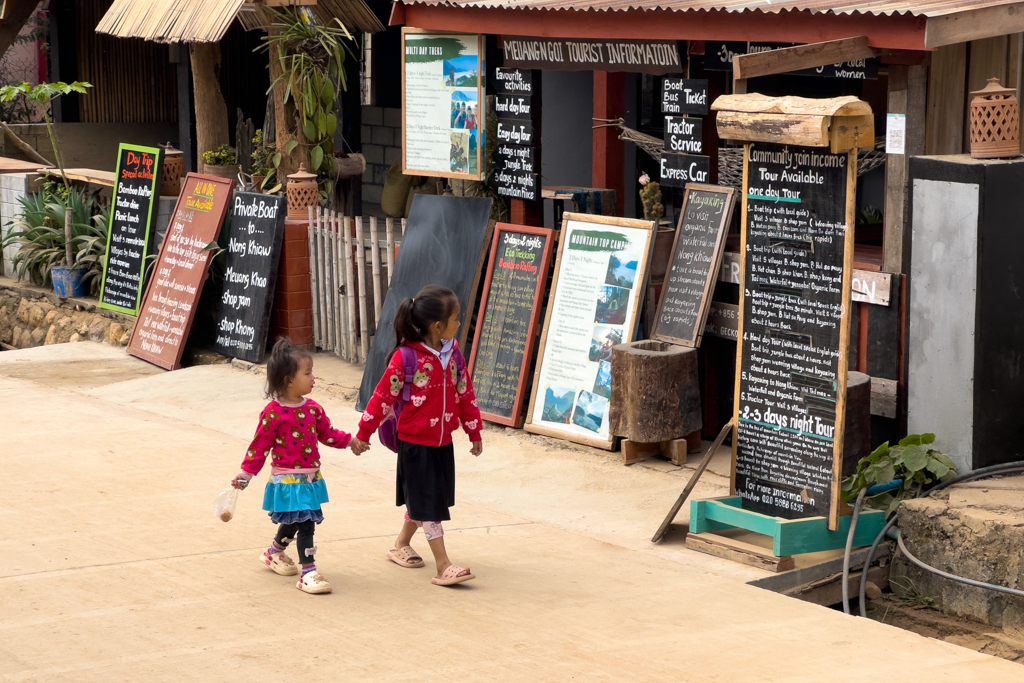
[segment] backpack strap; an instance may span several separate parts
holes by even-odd
[[[455,360],[458,371],[458,376],[462,377],[466,370],[466,362],[460,348],[456,345],[453,351],[452,358]]]
[[[402,345],[399,349],[402,355],[404,378],[404,382],[402,394],[402,399],[403,403],[410,400],[412,384],[417,365],[417,360],[416,351],[408,346]]]

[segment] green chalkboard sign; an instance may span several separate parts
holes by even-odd
[[[110,210],[103,274],[98,307],[137,316],[140,305],[150,231],[158,203],[162,149],[121,143],[119,147],[113,198]]]

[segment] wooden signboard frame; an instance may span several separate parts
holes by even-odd
[[[525,233],[545,237],[545,242],[537,276],[537,284],[531,314],[529,321],[522,363],[511,418],[481,410],[482,417],[489,421],[521,429],[524,420],[523,409],[523,393],[532,358],[534,342],[539,324],[546,287],[547,274],[554,245],[555,230],[505,223],[497,223],[494,228],[489,255],[489,259],[477,320],[469,366],[470,377],[474,373],[479,345],[488,304],[488,299],[496,263],[501,234],[505,232]]]
[[[840,318],[836,408],[833,439],[833,468],[829,514],[827,520],[828,530],[838,530],[843,502],[841,496],[841,489],[845,427],[846,396],[852,304],[852,289],[856,215],[857,147],[848,151],[845,218],[847,227],[844,238],[844,255],[842,289],[843,312]],[[732,441],[732,461],[730,481],[730,495],[736,495],[736,471],[738,451],[743,357],[745,284],[742,280],[746,272],[748,201],[747,192],[742,192],[740,259],[739,311],[733,422],[737,425],[737,432]],[[743,187],[747,188],[748,165],[751,143],[747,142],[744,146],[743,176]]]
[[[107,227],[107,236],[104,254],[104,267],[101,275],[100,290],[97,307],[136,316],[142,307],[146,268],[146,261],[149,254],[153,222],[159,206],[163,156],[163,149],[124,143],[119,143],[113,193]],[[117,191],[118,181],[122,174],[121,156],[124,151],[154,155],[153,176],[149,185],[151,192],[149,199],[150,205],[145,215],[145,228],[142,236],[143,244],[140,262],[139,285],[136,293],[137,307],[133,309],[104,302],[104,294],[106,290],[111,244],[114,232],[114,222],[120,196]]]
[[[190,172],[185,177],[182,191],[175,205],[163,244],[157,257],[152,277],[146,291],[127,349],[128,353],[167,370],[177,370],[181,364],[181,359],[195,315],[203,287],[209,277],[209,265],[212,258],[212,252],[204,250],[204,257],[195,263],[195,267],[202,269],[202,276],[199,280],[192,304],[182,325],[183,334],[172,361],[160,355],[140,348],[141,342],[137,345],[150,299],[158,288],[157,283],[171,240],[171,232],[174,228],[179,212],[187,210],[186,204],[191,197],[184,189],[192,187],[192,179],[197,179],[203,183],[219,186],[223,191],[224,200],[220,210],[210,215],[216,218],[216,229],[212,235],[210,242],[216,242],[222,229],[234,194],[235,180],[199,174]]]
[[[410,168],[407,163],[407,145],[402,145],[402,170],[404,175],[412,175],[470,180],[483,180],[486,175],[485,169],[484,146],[482,131],[486,130],[486,113],[484,79],[484,74],[486,47],[484,35],[460,32],[450,32],[407,27],[403,26],[401,30],[401,101],[402,131],[403,139],[408,139],[406,128],[407,123],[406,110],[406,36],[410,34],[424,34],[444,36],[475,36],[477,43],[477,101],[478,111],[476,131],[476,138],[478,173],[476,174]]]
[[[567,233],[570,220],[588,223],[599,227],[603,225],[647,230],[645,249],[638,262],[638,269],[642,264],[643,274],[637,274],[631,296],[634,314],[622,326],[628,333],[629,340],[623,338],[623,343],[633,340],[640,320],[641,300],[646,290],[657,223],[652,221],[567,212],[563,216],[561,229],[559,233],[559,246],[545,318],[540,341],[530,400],[524,428],[528,432],[567,440],[607,450],[614,450],[617,437],[610,436],[606,439],[599,436],[590,437],[567,430],[558,429],[533,422],[533,416],[540,387],[540,381],[551,324],[552,315],[555,308],[563,257],[568,246]]]
[[[695,348],[700,346],[711,305],[711,300],[717,281],[723,257],[727,235],[735,207],[735,201],[737,192],[735,188],[715,185],[688,183],[685,188],[682,205],[674,239],[672,244],[665,282],[665,286],[657,306],[652,338],[658,340]],[[671,280],[678,245],[690,195],[693,190],[700,191],[713,192],[725,195],[727,204],[717,233],[713,260],[710,265],[703,292],[693,336],[687,339],[659,333],[660,323],[668,285]]]

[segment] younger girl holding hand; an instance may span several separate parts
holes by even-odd
[[[267,397],[274,399],[262,410],[259,427],[242,464],[242,472],[231,482],[235,488],[244,489],[252,477],[260,472],[268,455],[272,458],[271,477],[265,488],[263,508],[279,527],[273,542],[260,558],[260,562],[281,576],[297,575],[300,570],[285,552],[289,544],[296,538],[301,568],[297,589],[314,594],[331,592],[331,586],[316,569],[314,556],[316,549],[313,540],[315,525],[323,521],[321,505],[329,500],[321,472],[317,442],[339,449],[349,446],[351,435],[333,428],[321,405],[305,397],[314,387],[312,356],[306,351],[290,344],[289,339],[281,339],[274,345],[267,369]]]
[[[424,562],[409,545],[416,529],[422,526],[436,562],[437,575],[431,580],[434,584],[447,586],[473,579],[471,571],[451,563],[445,549],[442,521],[450,520],[449,508],[454,504],[455,478],[452,433],[461,423],[472,443],[471,453],[477,457],[482,452],[481,419],[469,377],[455,337],[459,328],[460,303],[454,292],[446,287],[432,285],[424,288],[414,299],[405,299],[399,306],[394,325],[398,346],[363,414],[356,438],[352,440],[352,451],[358,455],[367,450],[370,437],[393,408],[406,383],[411,383],[410,399],[402,408],[398,423],[397,505],[407,507],[403,525],[388,558],[403,567],[424,567]],[[413,377],[406,377],[401,346],[407,346],[415,351],[416,362]]]

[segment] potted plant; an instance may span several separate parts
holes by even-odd
[[[232,179],[236,178],[241,171],[241,167],[237,164],[235,154],[226,143],[214,150],[207,151],[202,154],[204,165],[203,174]]]
[[[23,209],[11,224],[11,229],[1,246],[17,246],[18,250],[12,260],[18,277],[42,286],[52,283],[59,297],[79,297],[98,290],[105,252],[109,208],[101,205],[96,198],[96,193],[88,194],[80,188],[73,188],[67,193],[61,185],[49,180],[44,185],[42,191],[19,198]],[[68,249],[73,254],[70,268],[61,264],[65,263]],[[64,223],[69,212],[71,216],[70,226]],[[65,238],[70,233],[70,242]]]
[[[0,99],[7,104],[19,98],[39,104],[63,185],[63,196],[67,198],[71,193],[71,186],[66,174],[63,156],[53,125],[49,110],[51,101],[62,95],[73,93],[85,94],[92,85],[86,82],[75,82],[70,83],[60,82],[32,84],[25,82],[19,84],[0,87]],[[64,235],[63,243],[64,251],[63,265],[59,266],[51,261],[48,274],[54,282],[55,292],[60,296],[76,295],[64,293],[66,288],[76,292],[85,272],[81,267],[75,268],[73,255],[72,210],[70,202],[66,205],[63,223]]]

